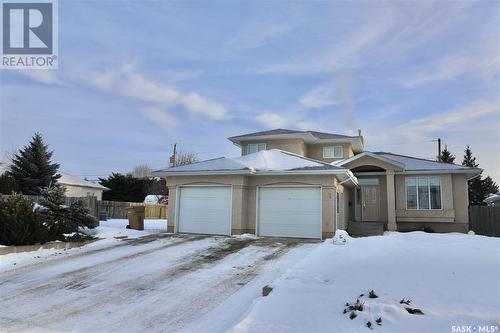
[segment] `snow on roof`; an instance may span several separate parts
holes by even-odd
[[[58,172],[61,176],[58,180],[57,182],[64,185],[69,185],[85,187],[100,189],[105,190],[109,190],[108,188],[101,185],[69,174],[64,172]],[[0,163],[0,175],[10,170],[10,168],[8,164],[4,163]]]
[[[61,175],[57,182],[64,185],[68,185],[86,187],[99,189],[104,190],[109,190],[108,188],[101,185],[81,178],[76,176],[71,175],[67,173],[61,172],[58,173]]]
[[[460,165],[441,162],[419,158],[396,154],[391,153],[387,152],[374,152],[376,155],[392,160],[405,166],[405,171],[412,171],[435,170],[467,170],[474,169],[464,166]]]
[[[223,157],[168,169],[164,170],[158,170],[157,172],[165,171],[169,172],[217,171],[242,171],[246,170],[251,171],[286,171],[295,170],[318,169],[323,169],[328,170],[333,169],[337,169],[341,170],[342,168],[287,152],[277,149],[272,149],[234,158]]]
[[[294,154],[276,149],[271,149],[252,154],[250,154],[236,158],[238,160],[252,170],[259,171],[277,171],[318,168],[325,169],[332,169],[333,166]]]

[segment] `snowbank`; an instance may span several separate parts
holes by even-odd
[[[245,317],[227,331],[231,332],[359,332],[369,329],[365,326],[369,320],[372,324],[374,331],[393,332],[451,332],[453,325],[500,325],[500,239],[487,237],[459,234],[427,234],[422,232],[402,233],[392,232],[382,236],[362,238],[350,238],[345,246],[334,246],[331,241],[324,242],[290,269],[283,276],[272,283],[274,290],[269,296],[258,298]],[[347,303],[354,303],[361,293],[365,295],[359,299],[364,303],[364,310],[357,312],[358,316],[352,320],[343,311]],[[400,302],[403,298],[411,300],[410,307],[422,309],[425,315],[415,315],[408,313]],[[367,298],[368,292],[373,289],[379,298]],[[380,316],[383,320],[379,327],[375,322]]]

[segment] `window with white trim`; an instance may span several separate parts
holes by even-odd
[[[265,150],[267,149],[267,147],[266,143],[256,143],[254,144],[248,144],[247,149],[247,154],[249,154]]]
[[[323,147],[323,158],[343,158],[343,146],[330,146],[328,147]]]
[[[441,178],[437,176],[420,176],[418,177],[406,177],[405,179],[406,197],[407,209],[418,210],[441,209]]]

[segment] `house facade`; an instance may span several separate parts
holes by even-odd
[[[221,158],[154,172],[158,176],[166,176],[169,189],[169,231],[227,235],[231,234],[254,233],[260,236],[315,238],[331,237],[336,229],[347,229],[362,226],[377,225],[382,230],[398,230],[403,231],[429,229],[438,232],[468,232],[468,211],[467,180],[480,174],[482,170],[383,152],[368,152],[364,150],[364,139],[360,131],[356,137],[329,133],[277,129],[231,137],[230,141],[241,149],[241,156],[234,158]]]

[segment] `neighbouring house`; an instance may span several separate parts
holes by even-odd
[[[468,212],[468,180],[479,175],[481,169],[389,153],[364,151],[364,139],[359,130],[357,137],[330,133],[278,129],[230,137],[229,141],[241,148],[241,156],[234,158],[222,157],[193,164],[155,171],[153,175],[166,177],[169,190],[169,208],[168,231],[220,235],[250,233],[262,236],[311,238],[331,237],[336,229],[359,229],[376,227],[380,230],[398,230],[403,231],[429,229],[439,232],[465,232],[469,231]]]
[[[110,189],[101,185],[69,174],[64,172],[57,172],[62,176],[58,179],[58,183],[65,187],[65,195],[68,197],[82,197],[93,196],[97,197],[97,200],[102,200],[102,192]],[[5,163],[0,163],[0,175],[10,170],[9,165]]]
[[[82,197],[93,196],[97,197],[97,200],[102,200],[102,193],[109,190],[108,188],[101,185],[97,183],[80,178],[81,177],[74,176],[64,172],[58,172],[62,176],[58,179],[58,183],[62,185],[65,189],[65,195],[68,197]]]

